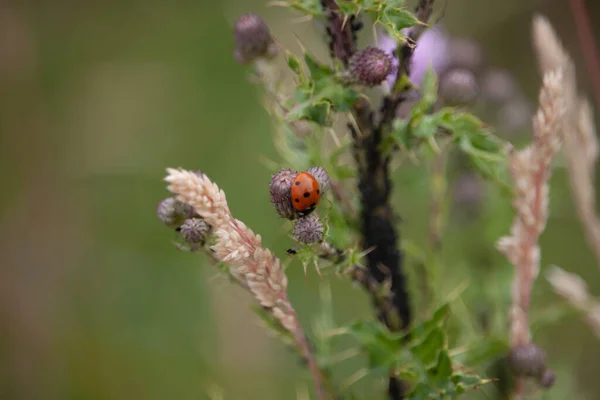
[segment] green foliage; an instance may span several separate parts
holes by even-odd
[[[289,1],[275,1],[270,4],[279,6],[288,7],[292,9],[314,17],[323,15],[323,9],[320,0],[293,0]]]
[[[319,125],[327,126],[331,124],[331,111],[345,112],[350,111],[352,106],[360,97],[360,93],[346,86],[338,79],[335,71],[331,68],[321,64],[309,54],[305,53],[303,57],[309,73],[307,76],[300,66],[300,61],[288,53],[288,66],[297,75],[298,85],[294,95],[287,105],[289,110],[287,116],[289,121],[305,120],[317,123]]]
[[[485,124],[475,116],[467,112],[457,110],[451,107],[445,107],[437,111],[432,111],[437,101],[437,79],[433,71],[429,69],[420,88],[421,99],[411,110],[410,116],[406,120],[398,119],[394,121],[391,133],[383,145],[383,151],[390,152],[396,145],[406,151],[419,151],[424,143],[435,152],[439,151],[438,140],[445,140],[455,143],[458,149],[468,156],[476,170],[484,176],[510,192],[510,187],[507,183],[506,165],[508,148],[507,143],[491,133]]]
[[[405,0],[356,0],[352,1],[336,0],[340,9],[346,16],[357,15],[361,12],[366,13],[375,23],[380,25],[385,28],[390,35],[401,41],[405,41],[405,36],[401,30],[421,23],[412,13],[404,8],[405,4]]]
[[[436,398],[449,399],[454,398],[460,394],[484,384],[490,381],[474,375],[463,374],[451,358],[449,350],[445,324],[451,310],[447,304],[437,310],[428,320],[416,325],[406,333],[398,333],[389,331],[381,322],[373,320],[356,322],[342,329],[343,333],[351,336],[359,343],[364,353],[368,354],[368,366],[370,375],[383,377],[388,375],[390,370],[395,372],[398,377],[408,381],[411,385],[411,389],[408,395],[407,399],[429,399]]]

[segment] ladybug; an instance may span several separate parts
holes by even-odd
[[[318,182],[314,177],[314,176],[307,172],[299,172],[293,182],[291,192],[291,196],[293,207],[303,216],[310,214],[314,210],[320,199],[320,188]]]

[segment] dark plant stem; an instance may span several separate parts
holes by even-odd
[[[335,0],[322,0],[323,8],[328,11],[328,21],[327,32],[331,39],[329,46],[332,57],[339,59],[346,66],[351,56],[356,51],[355,44],[356,40],[352,27],[352,21],[346,21],[343,14],[339,12],[339,7]]]
[[[390,155],[383,153],[381,149],[383,141],[389,133],[397,106],[404,98],[408,88],[395,87],[391,96],[385,99],[381,111],[380,122],[376,125],[371,107],[362,99],[353,107],[354,124],[348,124],[354,140],[353,153],[358,168],[358,187],[361,202],[360,219],[363,249],[370,249],[366,256],[367,276],[354,276],[355,280],[359,281],[372,295],[379,319],[392,331],[405,330],[410,324],[412,315],[406,277],[403,268],[403,257],[398,245],[399,235],[396,225],[397,218],[390,203],[392,184],[390,177]],[[355,50],[355,26],[353,22],[346,24],[335,0],[322,0],[323,7],[327,10],[328,24],[327,31],[331,39],[330,45],[331,55],[346,65]],[[408,35],[409,40],[399,50],[400,66],[398,70],[398,83],[407,75],[415,43],[425,27],[416,25]],[[406,391],[405,384],[394,376],[390,376],[388,388],[389,399],[396,400],[405,398]],[[421,21],[427,21],[431,15],[433,0],[421,0],[416,10],[416,14]],[[384,285],[389,286],[389,294],[384,302],[376,295]]]
[[[570,4],[574,19],[579,42],[586,64],[588,74],[591,84],[596,105],[600,108],[600,57],[594,40],[594,36],[584,0],[570,0]]]

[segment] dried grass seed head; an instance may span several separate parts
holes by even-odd
[[[225,194],[220,188],[203,174],[199,174],[195,172],[168,168],[169,175],[165,180],[169,183],[168,190],[176,194],[178,200],[189,205],[194,208],[197,214],[203,218],[210,225],[217,228],[229,223],[232,218],[227,202]]]
[[[261,238],[250,229],[241,221],[234,218],[228,207],[224,192],[214,183],[204,175],[198,175],[191,171],[168,169],[169,175],[166,180],[169,184],[169,190],[176,194],[179,199],[193,206],[200,216],[213,227],[216,243],[213,247],[215,257],[221,261],[232,265],[230,272],[244,287],[249,289],[262,306],[271,309],[278,307],[285,311],[280,317],[288,316],[292,309],[287,296],[287,280],[280,262],[268,249],[263,248]]]

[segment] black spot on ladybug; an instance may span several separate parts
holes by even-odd
[[[302,195],[306,198],[310,197],[310,192],[306,192]]]
[[[301,184],[301,182],[300,181],[296,181],[295,184],[297,186]]]
[[[294,199],[294,201],[298,203],[299,201],[300,203],[300,199],[298,198]]]
[[[320,189],[317,189],[316,192],[318,194],[320,194]]]

